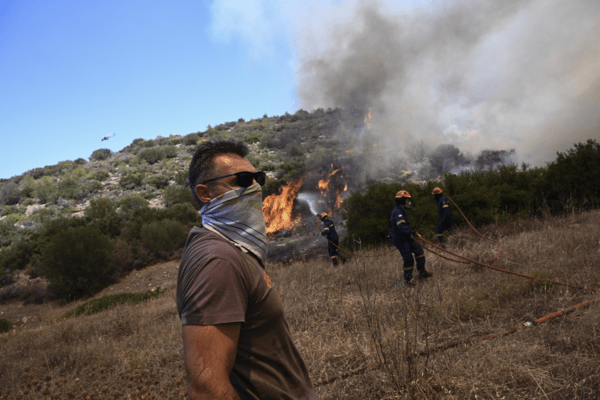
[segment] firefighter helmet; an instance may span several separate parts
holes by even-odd
[[[434,187],[432,193],[432,194],[436,195],[437,194],[442,194],[442,189],[438,187]]]
[[[407,198],[411,198],[411,196],[409,192],[405,190],[401,190],[397,192],[395,197],[396,199]]]
[[[317,217],[322,220],[324,220],[328,215],[328,214],[324,212],[319,214],[318,213]]]

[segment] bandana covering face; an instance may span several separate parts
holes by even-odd
[[[202,207],[200,211],[203,225],[205,228],[220,234],[240,246],[251,252],[261,259],[264,264],[266,262],[267,250],[266,224],[262,210],[262,195],[260,185],[256,183],[246,188],[241,188],[228,191],[222,197],[213,199]]]

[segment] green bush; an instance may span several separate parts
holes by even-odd
[[[144,160],[151,165],[161,160],[165,157],[165,150],[160,147],[151,147],[153,148],[148,148],[141,151],[137,155],[139,159]]]
[[[32,242],[25,238],[11,243],[10,246],[4,248],[0,253],[0,271],[4,271],[9,270],[13,271],[18,270],[24,270],[29,264],[32,258],[34,247]]]
[[[142,186],[142,182],[146,174],[142,171],[130,171],[121,177],[119,181],[119,185],[126,189],[135,189]]]
[[[125,216],[125,218],[130,219],[131,216],[133,216],[134,212],[139,209],[148,208],[149,202],[140,195],[136,193],[130,195],[124,196],[118,199],[116,203],[117,207],[121,209],[121,214]]]
[[[13,205],[19,202],[21,196],[21,192],[17,184],[13,182],[7,182],[0,187],[0,204]]]
[[[194,146],[197,144],[198,140],[199,139],[197,134],[190,134],[186,136],[183,141],[183,144],[187,146]]]
[[[111,150],[109,149],[103,148],[105,149],[99,149],[94,151],[90,157],[90,160],[97,161],[102,161],[108,159],[112,154]]]
[[[154,221],[143,225],[141,231],[141,239],[152,253],[159,257],[166,257],[174,251],[183,247],[187,238],[187,229],[180,222],[168,219],[158,221]]]
[[[47,245],[43,250],[40,258],[42,275],[50,282],[49,290],[59,298],[70,301],[81,297],[93,295],[113,282],[114,272],[113,244],[107,236],[102,234],[96,226],[78,226],[61,231],[50,237]]]
[[[63,318],[76,317],[82,315],[90,315],[102,312],[116,305],[128,303],[137,304],[150,299],[158,297],[161,294],[165,292],[165,290],[161,291],[159,286],[155,291],[149,291],[141,293],[122,293],[103,296],[97,299],[93,299],[89,300],[63,315]]]
[[[156,189],[161,189],[168,186],[169,184],[169,178],[163,175],[154,175],[152,176],[147,178],[146,180],[146,184],[158,188]]]
[[[24,176],[21,194],[24,197],[32,197],[35,187],[35,180],[30,174]]]
[[[553,209],[557,211],[562,211],[566,205],[575,206],[581,206],[585,204],[590,207],[597,207],[600,202],[600,163],[600,144],[595,140],[590,139],[585,143],[574,144],[574,148],[564,153],[557,153],[557,159],[548,165],[547,180],[544,190],[550,201]]]
[[[177,148],[174,146],[172,145],[162,146],[161,148],[164,152],[165,157],[168,158],[173,158],[177,156]]]
[[[171,185],[166,187],[163,191],[163,199],[167,207],[169,207],[175,204],[183,204],[188,203],[195,207],[193,208],[199,209],[200,207],[196,202],[189,188],[183,187],[176,185]]]
[[[197,211],[193,205],[189,203],[178,203],[180,204],[175,204],[163,211],[166,218],[170,219],[175,220],[185,225],[191,225],[195,224],[199,222],[199,215]]]
[[[0,333],[8,332],[12,327],[12,324],[7,319],[1,318],[0,319]]]
[[[44,176],[37,180],[35,186],[33,193],[33,196],[41,201],[41,203],[50,203],[55,201],[58,197],[58,188],[56,184],[50,176]]]
[[[180,170],[175,174],[174,179],[177,184],[184,187],[188,186],[189,182],[188,183],[189,177],[189,171],[187,170]]]
[[[99,170],[97,171],[96,171],[91,174],[91,178],[101,182],[107,179],[110,175],[107,171],[103,170]]]
[[[85,209],[84,214],[85,219],[89,222],[89,224],[97,227],[102,234],[112,237],[118,236],[120,233],[120,221],[121,219],[119,215],[116,211],[116,206],[114,202],[107,198],[102,197],[90,200],[90,205]]]
[[[67,199],[83,198],[83,192],[80,190],[83,188],[75,178],[71,176],[67,176],[62,179],[57,183],[57,187],[60,197]]]

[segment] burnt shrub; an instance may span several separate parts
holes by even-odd
[[[75,226],[59,232],[52,236],[42,251],[40,265],[43,276],[50,282],[49,289],[57,298],[69,301],[86,296],[90,296],[96,293],[113,282],[115,265],[113,254],[114,245],[107,235],[102,234],[96,226]]]
[[[180,248],[184,246],[187,236],[187,229],[183,224],[178,221],[168,219],[164,219],[159,221],[154,221],[143,225],[140,234],[141,238],[144,243],[152,253],[159,257],[164,258]]]

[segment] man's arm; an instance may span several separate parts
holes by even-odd
[[[234,323],[204,326],[183,325],[183,336],[184,354],[187,377],[188,395],[193,399],[208,399],[240,400],[239,396],[230,383],[229,376],[235,361],[241,323]]]

